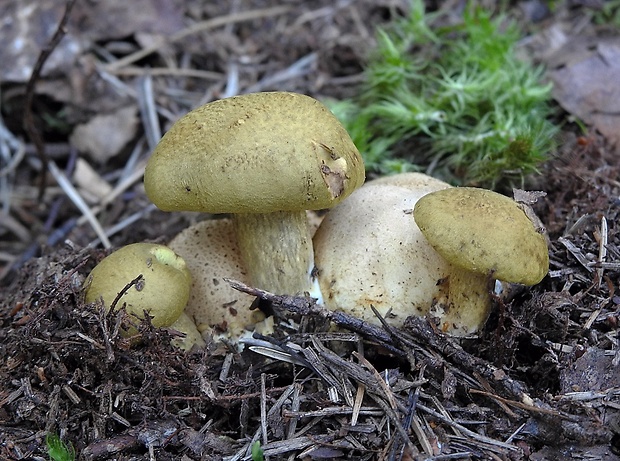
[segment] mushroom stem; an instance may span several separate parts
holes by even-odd
[[[486,321],[491,309],[491,299],[488,288],[490,277],[486,274],[478,273],[458,267],[452,266],[448,282],[448,306],[441,318],[441,330],[456,336],[466,336],[474,333],[480,329]]]
[[[311,275],[314,265],[312,241],[305,211],[297,212],[245,213],[233,215],[238,244],[251,284],[256,287],[279,294],[298,294],[307,292],[314,297],[321,298],[318,282]]]

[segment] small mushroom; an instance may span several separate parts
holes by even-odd
[[[199,349],[204,347],[206,344],[201,334],[198,330],[196,325],[190,316],[184,311],[180,316],[170,327],[172,329],[184,334],[184,336],[172,339],[171,344],[176,347],[184,351],[189,351],[194,347]]]
[[[224,279],[225,276],[248,284],[248,276],[235,238],[233,222],[229,219],[212,219],[199,222],[182,231],[169,243],[169,247],[183,258],[192,276],[192,285],[188,303],[185,311],[194,321],[198,329],[204,336],[223,337],[235,341],[244,336],[250,335],[255,329],[256,325],[264,320],[264,315],[259,309],[249,310],[255,298],[233,289]]]
[[[293,294],[305,291],[320,298],[317,286],[311,275],[314,266],[312,244],[304,210],[330,208],[344,199],[364,181],[364,166],[360,155],[345,129],[331,112],[320,102],[308,96],[286,92],[268,92],[242,95],[209,103],[190,112],[176,122],[161,140],[147,164],[144,181],[147,195],[163,211],[195,211],[233,214],[236,235],[250,284],[276,293]]]
[[[401,327],[407,317],[413,315],[423,316],[427,314],[434,299],[444,299],[443,284],[437,283],[448,275],[451,266],[429,245],[411,217],[413,207],[419,199],[430,192],[451,187],[446,183],[420,173],[405,173],[371,181],[352,193],[348,199],[328,212],[314,237],[315,257],[320,285],[326,306],[333,310],[340,310],[372,323],[380,323],[369,306],[374,306],[389,323]]]
[[[428,194],[416,203],[413,214],[415,221],[428,241],[439,254],[452,265],[453,269],[446,283],[449,291],[448,302],[441,317],[442,329],[456,335],[468,335],[478,330],[487,319],[490,308],[489,282],[494,279],[519,284],[534,285],[540,282],[548,272],[549,260],[546,240],[516,202],[506,196],[484,189],[461,187],[445,189]]]
[[[101,300],[108,311],[118,294],[141,275],[141,279],[132,285],[117,301],[118,308],[125,305],[127,312],[143,318],[145,310],[152,318],[152,324],[157,327],[170,326],[179,318],[189,299],[191,276],[183,260],[169,248],[163,245],[147,243],[135,243],[120,248],[103,259],[91,272],[85,282],[85,302],[91,303]]]

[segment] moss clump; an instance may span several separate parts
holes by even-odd
[[[548,120],[551,85],[541,84],[542,69],[517,59],[514,50],[520,35],[518,28],[503,16],[494,17],[480,8],[468,8],[459,24],[446,25],[447,19],[437,14],[427,14],[421,1],[414,1],[410,15],[392,24],[390,28],[378,31],[378,46],[369,59],[363,91],[356,98],[335,103],[331,108],[343,122],[363,155],[368,169],[385,174],[395,172],[424,169],[453,183],[483,185],[489,187],[504,179],[522,179],[524,175],[535,172],[553,146],[553,138],[557,130]]]

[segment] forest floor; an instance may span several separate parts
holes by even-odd
[[[111,316],[83,302],[82,286],[88,273],[113,248],[139,241],[167,242],[182,229],[209,216],[195,213],[162,213],[150,203],[141,184],[144,165],[155,143],[179,116],[202,103],[242,93],[271,90],[295,91],[319,98],[349,98],[363,81],[364,62],[374,43],[374,29],[409,11],[405,0],[309,1],[241,0],[226,2],[143,0],[75,3],[63,35],[31,93],[26,85],[39,55],[60,23],[67,1],[53,0],[42,6],[14,0],[0,4],[4,47],[0,51],[1,132],[0,139],[0,459],[47,459],[46,435],[55,434],[74,447],[79,460],[186,460],[251,459],[254,442],[259,441],[265,459],[504,459],[509,460],[620,459],[620,294],[615,293],[620,275],[620,241],[616,227],[620,206],[620,35],[617,28],[595,24],[597,5],[557,3],[551,12],[535,1],[516,2],[511,11],[529,33],[521,52],[546,67],[562,129],[556,150],[537,175],[527,178],[526,189],[547,192],[534,206],[550,237],[550,272],[540,284],[494,300],[493,314],[478,337],[459,340],[440,334],[423,319],[412,319],[405,328],[378,335],[370,331],[328,333],[319,311],[305,319],[289,340],[299,347],[283,361],[219,344],[185,354],[169,344],[174,332],[142,323],[139,346],[115,335],[114,325],[120,313]],[[42,142],[34,142],[22,121],[29,105]],[[300,320],[283,298],[270,301],[282,317]],[[95,219],[88,219],[71,199],[70,188],[82,196]],[[449,0],[440,6],[459,14],[463,2]],[[287,332],[277,328],[272,340],[277,346]],[[107,232],[96,232],[94,220]]]

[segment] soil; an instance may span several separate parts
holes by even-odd
[[[408,12],[408,2],[396,0],[200,2],[195,0],[75,3],[62,39],[30,94],[26,85],[40,51],[53,34],[68,3],[55,0],[29,10],[21,0],[0,7],[13,26],[0,27],[5,42],[21,39],[22,52],[2,51],[0,149],[0,192],[3,204],[0,231],[0,460],[47,459],[46,435],[55,434],[75,448],[79,460],[215,460],[260,459],[251,453],[259,441],[265,459],[502,459],[507,460],[620,459],[620,296],[616,293],[620,272],[620,240],[615,228],[620,209],[619,152],[613,136],[620,99],[604,102],[617,110],[602,118],[594,97],[579,99],[586,112],[576,113],[574,93],[557,90],[558,122],[564,124],[557,151],[523,187],[547,193],[533,205],[549,236],[550,272],[536,287],[514,287],[493,300],[493,313],[478,336],[459,340],[445,336],[425,319],[410,319],[404,329],[371,328],[344,316],[334,316],[304,297],[279,297],[244,287],[281,320],[272,336],[260,338],[270,357],[218,341],[186,354],[170,345],[175,330],[155,328],[147,320],[138,324],[140,342],[119,335],[119,326],[135,321],[121,309],[110,313],[83,301],[82,285],[91,268],[114,248],[138,241],[167,242],[182,229],[209,216],[156,211],[145,196],[140,173],[154,143],[178,116],[203,102],[247,91],[292,90],[320,98],[352,96],[362,81],[363,66],[374,41],[372,29]],[[592,38],[605,37],[606,48],[598,47],[599,56],[619,43],[608,27],[595,26],[596,5],[558,4],[552,12],[538,2],[517,2],[511,11],[531,33],[522,48],[542,64],[555,60],[547,78],[564,82],[576,55],[567,53],[565,43],[600,43]],[[91,226],[46,162],[68,175],[104,229],[112,229],[109,248],[103,248]],[[29,95],[46,158],[21,123]],[[611,87],[575,71],[570,77],[591,93]],[[452,0],[439,5],[458,14],[463,3]],[[344,328],[332,332],[326,317]],[[560,44],[553,42],[561,30],[566,40]]]

